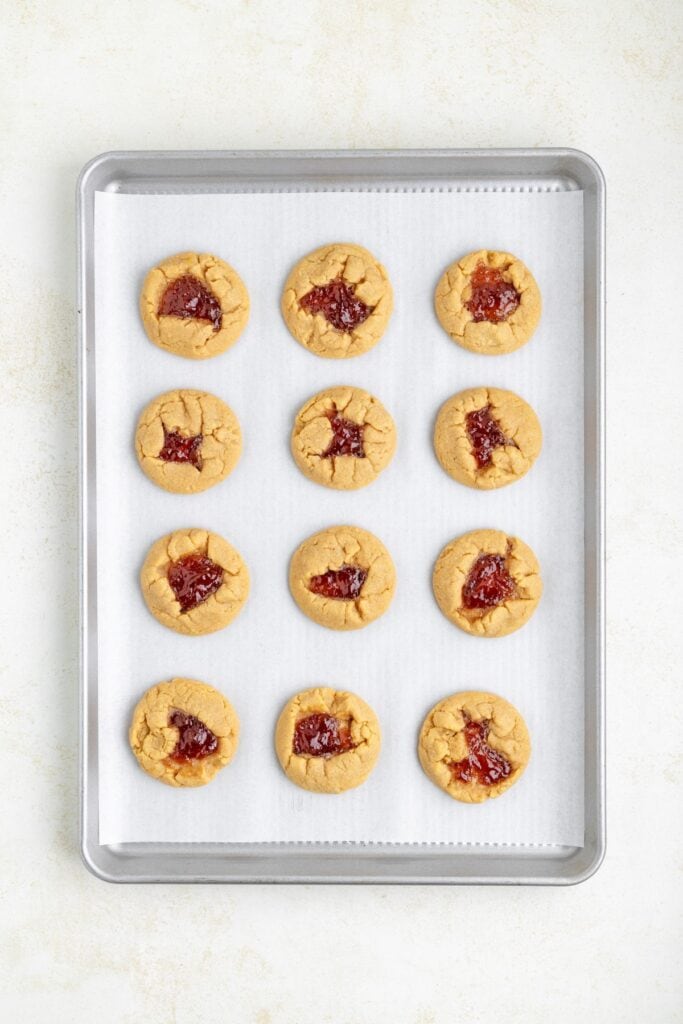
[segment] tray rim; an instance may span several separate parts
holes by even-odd
[[[592,156],[572,148],[341,150],[240,150],[108,151],[91,158],[82,169],[77,182],[78,296],[80,672],[79,728],[80,852],[84,864],[95,877],[114,883],[150,882],[573,885],[589,879],[603,863],[606,847],[605,781],[605,305],[605,176]],[[89,590],[95,582],[90,556],[89,507],[95,482],[88,468],[89,416],[89,378],[93,375],[94,345],[91,332],[89,245],[95,192],[120,180],[121,173],[143,162],[149,169],[186,167],[214,169],[215,190],[226,190],[226,183],[254,179],[244,168],[253,164],[271,172],[256,179],[254,191],[266,191],[258,183],[308,180],[308,190],[318,190],[322,181],[340,180],[342,172],[352,180],[388,179],[381,167],[397,161],[417,179],[423,163],[440,165],[432,180],[466,181],[556,177],[568,188],[581,188],[591,201],[584,205],[585,229],[590,216],[593,231],[584,233],[584,262],[591,243],[595,290],[593,309],[586,302],[584,336],[594,335],[593,361],[586,359],[584,386],[584,418],[594,417],[593,431],[586,431],[585,467],[586,479],[586,521],[592,513],[591,528],[585,537],[586,591],[594,597],[594,614],[586,619],[586,669],[589,652],[594,685],[590,691],[588,670],[586,676],[586,700],[585,819],[586,840],[583,847],[518,846],[511,855],[510,847],[456,844],[302,843],[218,844],[123,844],[100,846],[96,818],[90,812],[93,715],[96,711],[96,680],[91,684],[89,668]],[[591,372],[594,380],[590,401],[585,382]],[[407,181],[412,175],[399,173],[393,180]],[[123,174],[127,181],[140,181],[140,176]],[[204,860],[197,863],[198,847],[205,853]],[[594,714],[592,729],[588,729],[589,710]],[[156,870],[145,862],[156,858]]]

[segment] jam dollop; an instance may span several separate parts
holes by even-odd
[[[465,304],[475,322],[487,321],[497,323],[505,321],[519,307],[520,295],[511,283],[504,280],[500,269],[489,267],[480,260],[470,278],[472,293],[470,298]]]
[[[475,722],[467,718],[464,732],[469,754],[462,760],[457,762],[451,762],[449,766],[455,778],[466,783],[475,781],[483,785],[490,786],[510,775],[512,769],[510,764],[503,755],[489,746],[487,742],[489,727],[489,721]]]
[[[169,432],[164,427],[164,444],[158,457],[166,462],[185,463],[191,463],[195,468],[201,469],[202,463],[200,451],[204,435],[190,436],[184,436],[175,431]]]
[[[186,319],[197,319],[212,322],[214,332],[219,330],[222,324],[222,313],[220,304],[215,297],[198,279],[191,275],[186,275],[178,278],[169,283],[161,299],[158,311],[160,315],[170,315]]]
[[[491,417],[489,405],[478,410],[470,412],[465,416],[466,429],[478,468],[487,468],[491,464],[493,450],[510,443],[509,439],[502,432],[496,420]]]
[[[514,581],[506,569],[505,558],[497,554],[482,554],[477,558],[468,575],[462,590],[463,606],[467,609],[478,609],[495,607],[508,598],[512,596],[516,589]]]
[[[179,730],[179,737],[175,748],[169,756],[174,761],[181,763],[205,758],[216,751],[218,746],[218,738],[202,721],[177,709],[172,709],[169,714],[168,724],[174,726]]]
[[[326,413],[332,429],[333,436],[327,449],[322,453],[321,458],[330,458],[342,456],[353,456],[357,458],[365,458],[365,454],[363,441],[364,425],[356,423],[342,416],[334,409]]]
[[[304,754],[313,757],[328,757],[340,754],[354,748],[355,744],[352,743],[348,726],[343,725],[336,717],[322,713],[315,713],[300,720],[296,723],[293,739],[293,752],[298,755]]]
[[[345,600],[355,600],[360,594],[368,574],[367,570],[359,566],[347,564],[343,564],[338,570],[329,570],[323,574],[311,577],[308,584],[308,589],[314,594],[332,599]]]
[[[207,556],[197,553],[192,553],[184,556],[169,566],[167,576],[170,585],[181,607],[181,612],[186,612],[196,607],[218,590],[223,581],[224,570]]]
[[[324,285],[315,287],[300,299],[300,306],[307,312],[313,314],[321,313],[330,324],[339,331],[348,332],[364,322],[372,312],[372,308],[367,305],[355,296],[353,287],[346,283],[340,276]]]

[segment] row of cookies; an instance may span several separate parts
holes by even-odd
[[[543,591],[538,562],[532,550],[518,538],[496,530],[475,530],[456,538],[444,547],[435,563],[431,582],[438,606],[451,623],[473,636],[500,637],[516,631],[532,617]],[[184,529],[164,536],[152,545],[144,561],[140,576],[142,594],[149,610],[160,623],[177,632],[198,637],[227,627],[241,611],[249,595],[249,571],[239,552],[220,535],[203,529]],[[289,567],[289,589],[299,608],[314,622],[334,630],[346,631],[364,628],[388,610],[396,588],[396,569],[387,548],[374,534],[355,526],[330,527],[307,538],[293,553]]]
[[[427,776],[448,795],[461,802],[479,803],[502,794],[520,778],[530,758],[530,738],[522,716],[509,702],[494,694],[478,691],[455,693],[436,704],[423,720],[418,741],[418,757]],[[174,787],[198,787],[210,782],[233,758],[238,746],[240,725],[233,705],[215,688],[197,680],[175,678],[149,688],[136,705],[129,731],[129,744],[139,764],[151,776]],[[380,754],[381,736],[378,718],[370,706],[355,694],[326,687],[317,687],[294,694],[282,711],[275,726],[275,752],[286,777],[305,790],[337,794],[361,785],[371,773]]]
[[[299,261],[286,279],[281,299],[281,312],[291,335],[310,352],[325,358],[347,358],[365,353],[377,343],[385,331],[393,309],[393,291],[387,271],[367,249],[352,243],[334,243],[317,248]],[[149,271],[145,278],[140,298],[140,310],[145,330],[151,341],[166,351],[192,359],[205,359],[222,353],[234,344],[248,323],[250,304],[247,288],[235,269],[214,255],[186,252],[167,258]],[[529,341],[540,320],[541,298],[537,283],[526,265],[511,253],[479,249],[448,265],[435,288],[434,304],[439,323],[454,341],[473,352],[505,355]]]
[[[209,393],[188,388],[164,393],[150,402],[139,417],[135,437],[135,451],[141,468],[154,483],[174,493],[200,493],[223,480],[234,470],[243,448],[239,420],[225,402]],[[445,401],[436,418],[433,441],[439,463],[452,478],[475,489],[492,489],[505,486],[525,476],[539,455],[542,442],[541,426],[533,408],[515,393],[490,386],[463,390]],[[290,444],[295,463],[309,479],[324,486],[344,490],[358,489],[374,481],[395,455],[396,430],[393,418],[379,399],[357,386],[339,386],[322,391],[310,398],[295,415]]]

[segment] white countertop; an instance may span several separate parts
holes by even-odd
[[[3,27],[1,187],[4,298],[1,304],[4,582],[0,595],[1,692],[7,765],[0,850],[0,1004],[21,1022],[182,1022],[200,1019],[261,1024],[409,1024],[681,1021],[683,994],[677,964],[681,935],[680,611],[671,596],[680,593],[682,479],[670,451],[680,432],[681,337],[677,304],[681,284],[680,107],[675,105],[682,13],[676,2],[549,3],[538,0],[411,3],[168,0],[163,3],[6,2],[0,6]],[[422,147],[569,146],[589,151],[602,166],[608,181],[609,599],[608,854],[595,878],[570,889],[427,888],[113,887],[91,878],[79,861],[77,841],[77,673],[75,271],[74,185],[79,168],[94,154],[109,149]]]

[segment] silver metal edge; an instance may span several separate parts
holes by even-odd
[[[88,766],[91,748],[88,716],[89,706],[89,646],[88,641],[89,609],[88,508],[89,493],[87,470],[88,445],[87,400],[88,396],[87,375],[88,370],[86,321],[89,311],[85,257],[87,232],[92,223],[92,197],[89,193],[90,170],[97,164],[106,162],[103,156],[90,161],[82,170],[77,181],[76,194],[77,238],[77,287],[78,353],[77,366],[79,393],[79,500],[78,507],[80,603],[79,616],[79,816],[80,853],[84,864],[96,877],[107,879],[98,869],[93,854],[94,846],[87,805],[90,792]]]
[[[78,720],[79,747],[78,752],[79,802],[79,849],[85,865],[92,870],[86,856],[87,828],[85,801],[87,789],[86,764],[88,741],[86,722],[88,676],[86,663],[87,649],[85,636],[87,621],[87,520],[85,507],[87,491],[86,480],[86,459],[85,446],[87,433],[85,420],[86,386],[85,378],[84,281],[85,272],[84,261],[85,204],[84,191],[85,167],[79,175],[76,191],[77,245],[77,366],[78,394],[78,563],[79,585],[79,651],[78,655],[79,689]]]
[[[597,871],[605,856],[606,838],[605,805],[604,581],[605,401],[604,395],[605,245],[605,182],[601,168],[591,156],[576,149],[492,149],[488,150],[234,151],[147,152],[125,151],[103,153],[89,161],[80,173],[77,189],[78,225],[79,368],[80,470],[80,546],[81,596],[80,747],[79,766],[81,785],[80,820],[82,858],[87,868],[97,877],[110,882],[157,882],[179,881],[312,883],[493,884],[569,885],[585,881]],[[113,849],[96,844],[96,829],[89,812],[88,761],[92,754],[88,712],[89,622],[88,489],[87,348],[88,285],[85,255],[96,186],[92,179],[104,175],[112,163],[127,165],[136,160],[226,160],[243,158],[257,160],[300,159],[396,159],[405,157],[492,161],[503,159],[574,164],[579,173],[579,185],[595,202],[595,261],[597,288],[593,325],[596,342],[594,408],[596,427],[593,455],[596,461],[595,502],[596,576],[593,587],[596,611],[593,671],[597,672],[594,700],[593,729],[586,729],[586,744],[593,734],[596,744],[594,786],[586,771],[586,807],[595,804],[592,822],[596,828],[587,845],[573,852],[565,863],[577,862],[575,871],[567,875],[469,876],[444,875],[356,874],[330,872],[322,877],[284,875],[277,873],[192,876],[139,872],[134,876],[121,871],[121,864]],[[432,850],[401,847],[401,857],[425,857]],[[381,858],[392,846],[375,844],[373,852]],[[518,170],[519,176],[532,176],[527,164]],[[116,870],[104,864],[109,858],[117,861]],[[586,719],[592,708],[587,700]],[[238,844],[228,844],[232,853]],[[548,174],[551,169],[546,167],[540,174]]]
[[[586,747],[593,736],[597,747],[594,753],[596,785],[590,789],[586,778],[585,807],[595,803],[594,812],[586,820],[595,824],[595,834],[585,848],[592,851],[592,855],[579,871],[566,882],[576,884],[586,881],[596,873],[605,860],[607,844],[606,802],[606,481],[606,183],[602,169],[595,159],[582,151],[568,150],[572,157],[584,167],[594,186],[596,236],[594,240],[597,287],[595,310],[585,312],[587,328],[591,328],[595,335],[595,348],[593,370],[595,377],[594,391],[595,439],[593,450],[595,461],[595,480],[586,479],[586,488],[595,493],[595,574],[592,596],[596,612],[594,618],[595,634],[592,651],[595,660],[596,684],[592,692],[587,688],[587,696],[593,698],[594,706],[587,699],[586,712]],[[586,644],[586,678],[591,670],[589,648]],[[594,730],[587,729],[591,712],[595,726]],[[586,467],[590,467],[591,459],[585,458]],[[591,604],[586,600],[586,614]],[[587,323],[590,316],[594,323]]]

